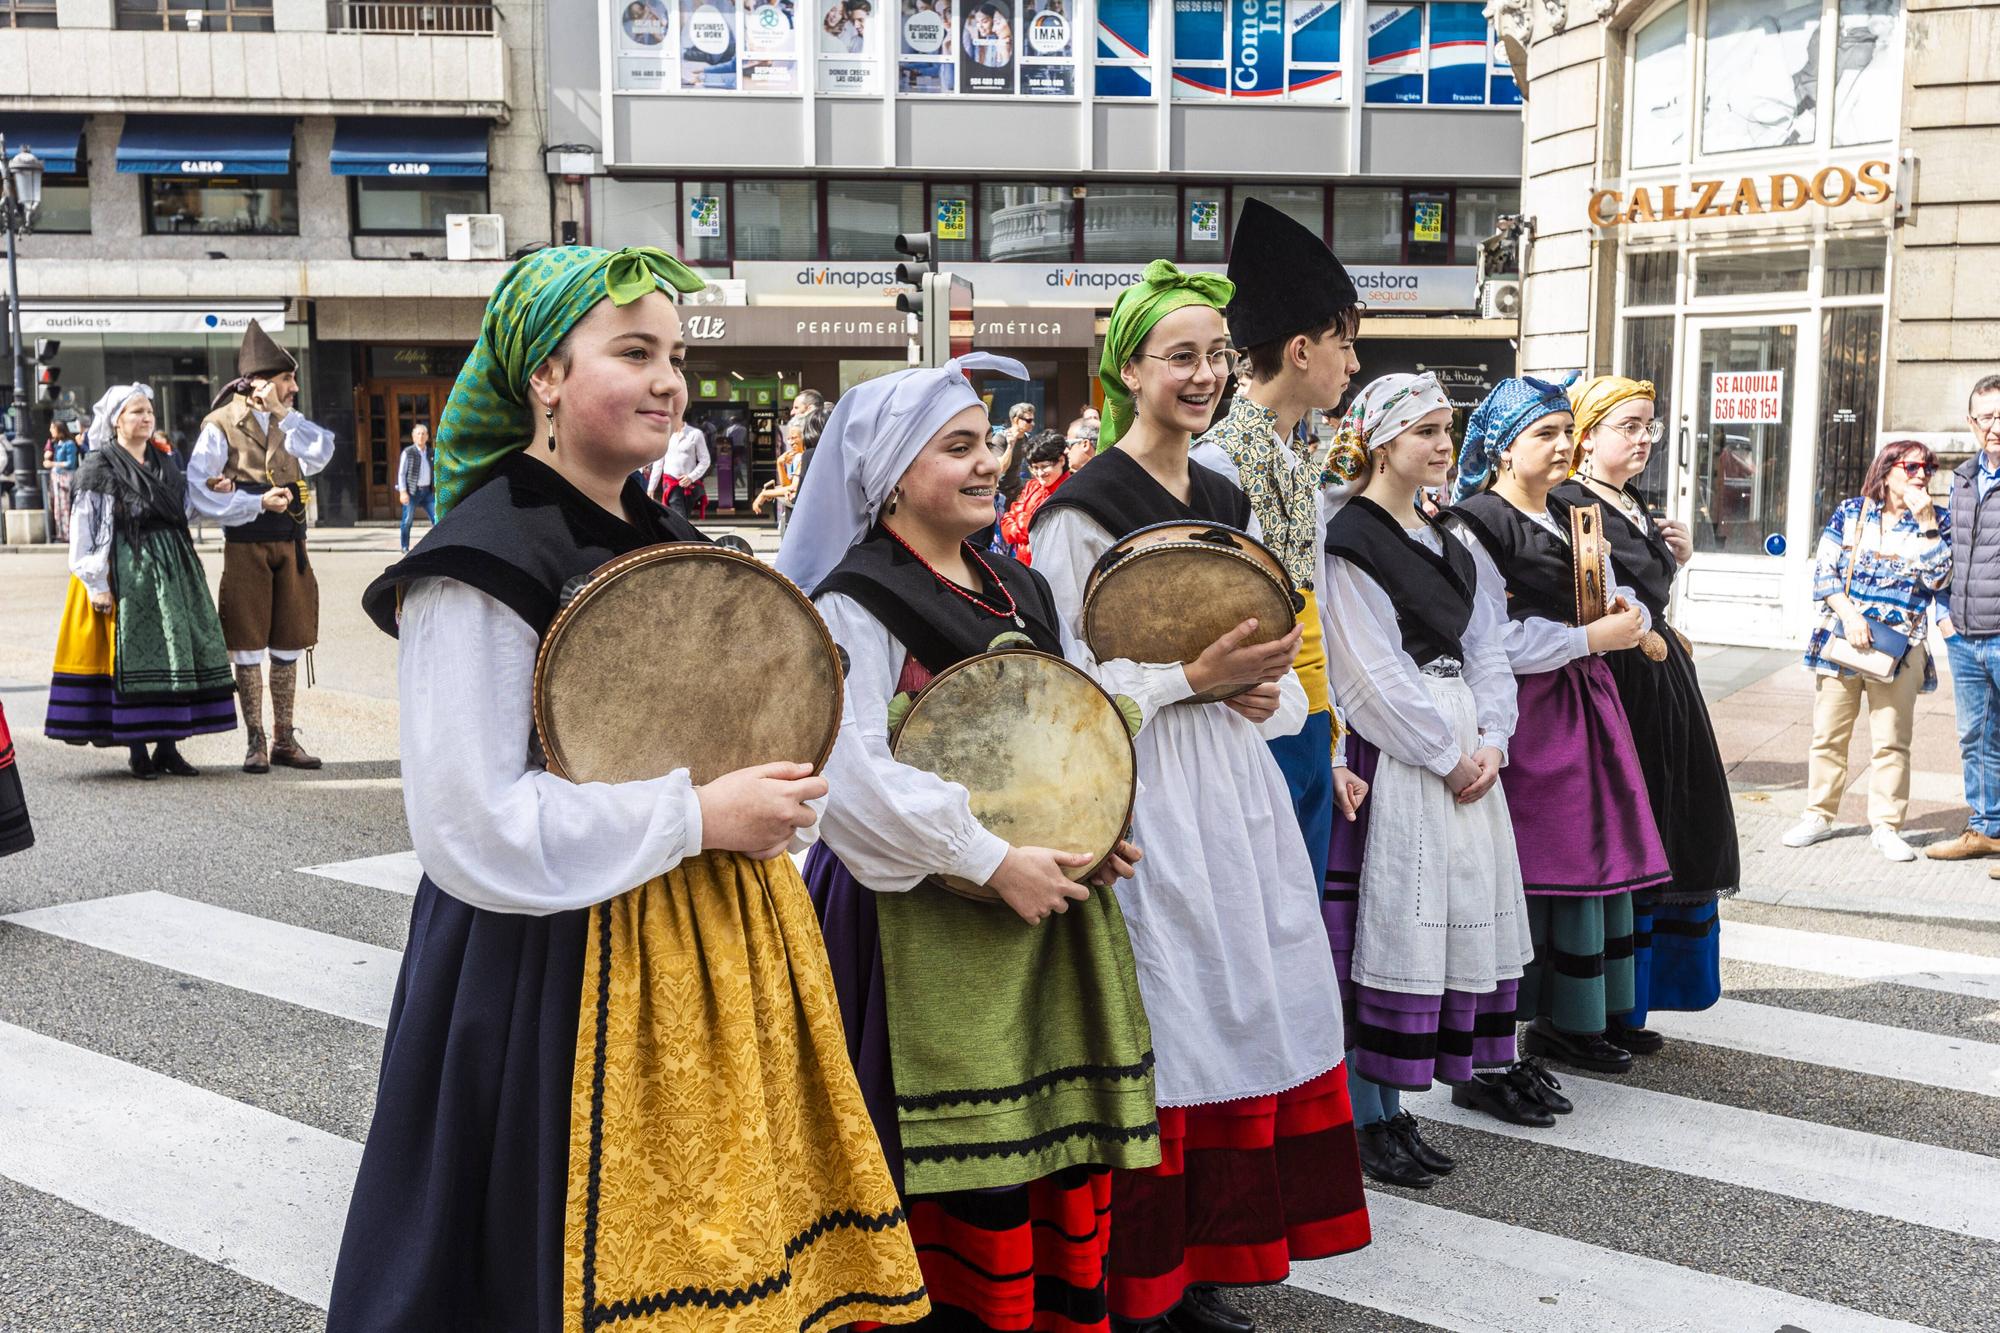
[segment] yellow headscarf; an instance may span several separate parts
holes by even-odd
[[[1636,397],[1653,400],[1656,395],[1654,383],[1613,375],[1605,375],[1578,382],[1568,390],[1574,418],[1574,436],[1578,443],[1620,403]]]

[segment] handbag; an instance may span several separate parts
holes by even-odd
[[[1845,623],[1836,614],[1830,636],[1821,650],[1821,658],[1878,683],[1888,683],[1895,678],[1911,646],[1907,632],[1870,619],[1870,645],[1864,649],[1847,640]],[[1843,596],[1849,591],[1858,557],[1858,530],[1855,541],[1843,546],[1847,556],[1847,570],[1843,585]]]

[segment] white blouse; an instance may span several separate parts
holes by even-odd
[[[229,528],[256,520],[262,513],[261,494],[238,489],[225,492],[212,491],[206,483],[224,473],[228,459],[227,443],[218,427],[205,424],[189,454],[186,470],[190,511]],[[333,432],[308,420],[295,408],[280,419],[279,428],[284,434],[284,449],[299,461],[302,475],[314,476],[324,469],[331,460],[336,442]],[[267,428],[269,413],[251,413],[260,428]]]

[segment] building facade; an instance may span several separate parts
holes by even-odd
[[[341,448],[314,495],[322,522],[392,515],[396,458],[414,423],[434,424],[508,254],[550,238],[551,182],[542,157],[535,50],[542,5],[504,0],[410,4],[333,0],[229,0],[189,8],[144,0],[55,0],[51,5],[0,5],[0,129],[10,154],[28,146],[48,164],[43,206],[19,249],[24,339],[57,338],[65,410],[83,412],[108,384],[146,379],[159,395],[162,429],[185,450],[214,393],[231,378],[243,324],[254,317],[300,359],[303,408],[336,432]]]
[[[1971,383],[2000,364],[2000,180],[1989,167],[2000,114],[2000,6],[1918,0],[1498,0],[1495,18],[1528,92],[1522,214],[1534,221],[1522,288],[1521,364],[1532,374],[1617,372],[1654,381],[1668,432],[1641,483],[1652,505],[1691,524],[1696,549],[1676,612],[1683,629],[1700,639],[1780,647],[1801,643],[1811,623],[1811,568],[1817,535],[1837,501],[1854,493],[1881,442],[1913,437],[1960,458],[1971,446],[1963,411]]]
[[[1363,329],[1364,374],[1435,365],[1466,394],[1514,369],[1513,318],[1481,318],[1473,255],[1500,215],[1516,211],[1522,148],[1519,91],[1478,3],[1381,4],[1355,0],[816,0],[602,0],[567,8],[548,33],[548,126],[559,219],[599,245],[661,245],[710,274],[725,302],[689,318],[695,418],[746,415],[752,430],[744,457],[719,458],[714,492],[725,506],[745,504],[771,472],[779,417],[801,387],[832,393],[908,362],[907,327],[894,307],[897,234],[929,231],[938,260],[975,287],[975,346],[1020,356],[1035,379],[994,399],[996,418],[1018,397],[1037,403],[1039,424],[1060,429],[1092,400],[1103,315],[1152,258],[1220,269],[1236,215],[1251,196],[1276,205],[1326,237],[1355,273],[1371,311]]]

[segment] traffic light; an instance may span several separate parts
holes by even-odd
[[[898,263],[895,280],[906,289],[897,296],[896,308],[912,318],[914,327],[910,330],[914,363],[936,367],[971,348],[973,324],[973,287],[969,281],[938,269],[930,232],[897,235],[894,248],[911,262]]]
[[[34,358],[37,368],[35,402],[42,406],[55,406],[60,395],[59,382],[61,372],[54,360],[60,349],[60,341],[53,339],[37,339]]]

